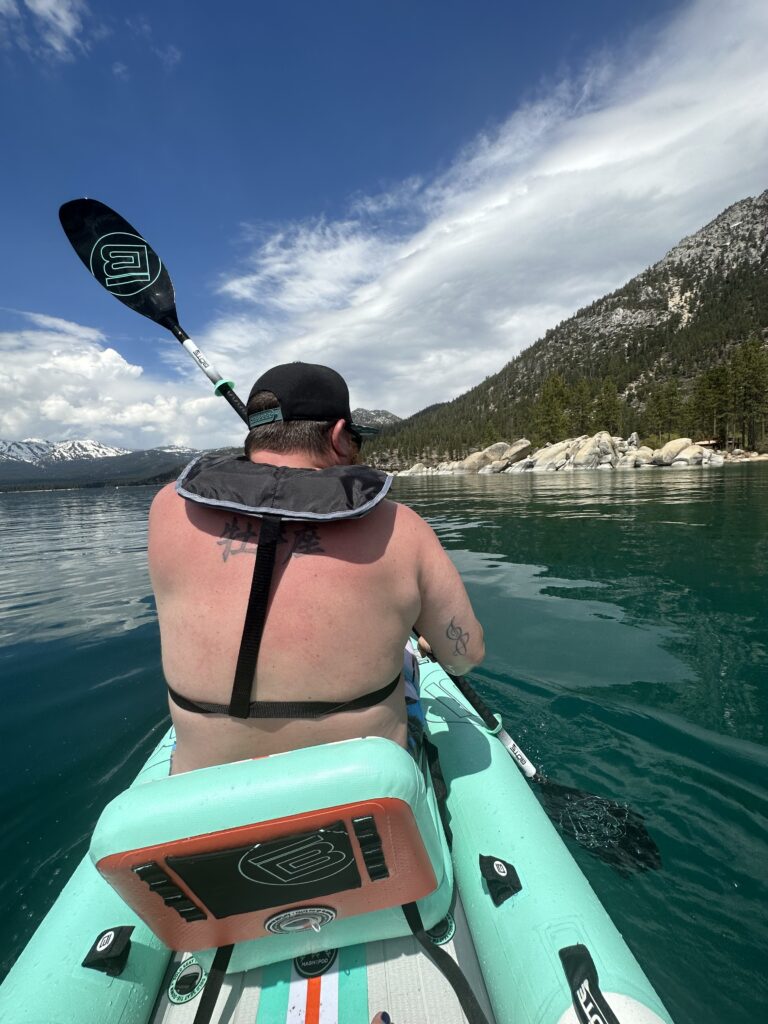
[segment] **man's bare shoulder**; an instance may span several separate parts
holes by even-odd
[[[388,498],[381,505],[391,507],[390,515],[393,517],[396,529],[404,536],[408,535],[426,542],[433,538],[436,540],[434,532],[427,522],[416,512],[408,506]]]
[[[169,514],[183,507],[183,500],[176,491],[175,486],[175,482],[171,482],[159,490],[153,499],[150,508],[150,525],[152,524],[152,520]]]

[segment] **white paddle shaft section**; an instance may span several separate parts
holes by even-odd
[[[222,375],[204,355],[196,345],[189,337],[180,342],[186,350],[214,385],[218,384],[222,379]]]
[[[537,773],[537,769],[507,732],[502,728],[497,734],[499,739],[515,761],[520,769],[527,778],[531,779],[535,777]]]

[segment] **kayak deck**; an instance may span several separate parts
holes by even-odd
[[[421,1024],[465,1024],[466,1020],[453,990],[410,935],[341,949],[323,973],[311,978],[303,977],[293,960],[226,976],[211,1019],[213,1024],[369,1024],[376,1013],[386,1009],[395,1024],[413,1022]],[[440,946],[458,962],[491,1023],[496,1024],[482,978],[480,968],[461,904],[458,899],[452,913],[456,927],[453,937]],[[199,998],[183,1003],[172,1002],[169,996],[170,983],[190,954],[174,954],[164,979],[150,1024],[193,1024]]]

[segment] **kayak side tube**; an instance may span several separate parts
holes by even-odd
[[[575,1024],[610,1021],[614,1018],[600,1015],[602,998],[621,1024],[673,1024],[664,1006],[512,759],[475,713],[438,665],[426,662],[421,665],[421,696],[429,733],[437,748],[448,792],[446,806],[453,837],[454,872],[498,1024]],[[479,863],[480,854],[497,861],[506,882],[508,897],[496,907],[490,892],[496,885],[482,876]],[[521,889],[511,882],[516,871]]]

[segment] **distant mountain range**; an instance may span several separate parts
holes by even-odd
[[[130,450],[108,446],[96,441],[86,440],[72,440],[57,442],[32,438],[19,441],[0,441],[0,462],[22,462],[41,467],[52,464],[66,462],[78,459],[94,459],[128,454]]]
[[[58,442],[36,439],[27,439],[22,441],[0,441],[0,490],[17,489],[92,486],[162,482],[173,477],[195,454],[195,449],[170,446],[141,451],[132,451],[107,445],[91,440],[71,440]]]
[[[0,490],[139,484],[159,484],[172,480],[198,451],[194,449],[172,445],[145,450],[132,450],[110,446],[94,440],[67,440],[58,442],[30,438],[20,441],[0,440]],[[355,409],[352,418],[361,425],[372,426],[393,425],[400,418],[385,410]]]

